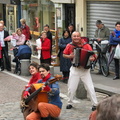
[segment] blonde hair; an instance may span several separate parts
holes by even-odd
[[[19,28],[17,28],[16,31],[17,34],[19,30],[20,31],[22,32],[23,31]]]
[[[47,36],[47,32],[46,31],[42,31],[41,34],[41,35],[45,33]]]
[[[26,20],[23,18],[19,20],[21,21],[19,22],[26,24]]]

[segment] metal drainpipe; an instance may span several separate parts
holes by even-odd
[[[21,1],[19,5],[17,5],[18,7],[18,28],[20,28],[21,24],[20,22],[21,16]]]

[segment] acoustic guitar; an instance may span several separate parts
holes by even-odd
[[[37,109],[37,107],[39,102],[44,102],[48,103],[48,96],[47,92],[42,90],[43,87],[51,84],[61,79],[62,77],[62,75],[57,75],[52,79],[51,79],[44,83],[40,83],[32,84],[30,87],[30,96],[29,96],[25,99],[23,96],[24,90],[22,93],[21,101],[20,106],[22,114],[23,112],[24,119],[25,119],[27,115],[34,111],[35,112],[39,111]]]

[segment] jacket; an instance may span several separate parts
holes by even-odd
[[[26,40],[29,40],[30,38],[30,29],[26,24],[25,27],[21,26],[22,32],[22,34],[24,34],[26,38]]]
[[[41,59],[47,59],[51,58],[50,51],[51,46],[50,41],[48,38],[45,38],[44,42],[43,40],[42,43],[41,55]]]
[[[8,31],[4,30],[4,38],[8,37],[9,35]],[[8,52],[8,43],[9,42],[5,41],[5,48]]]
[[[72,42],[72,40],[69,36],[69,38],[64,38],[64,37],[60,39],[58,44],[59,48],[59,52],[60,66],[60,71],[67,71],[67,73],[70,69],[71,65],[71,60],[63,57],[63,51],[68,43]]]
[[[57,106],[61,109],[62,107],[62,102],[61,102],[59,94],[60,94],[58,82],[56,82],[49,85],[49,86],[52,90],[52,92],[49,92],[48,95],[49,103],[52,104],[56,105]],[[49,80],[54,78],[55,77],[51,77],[46,81],[50,81]],[[37,82],[39,83],[43,83],[42,80],[42,79]]]
[[[120,39],[118,35],[118,31],[115,31],[114,29],[114,33],[112,33],[111,32],[109,41],[110,45],[116,45],[120,43]]]
[[[100,29],[100,33],[99,33],[99,29],[98,29],[95,31],[95,38],[101,38],[101,40],[109,40],[109,35],[110,35],[110,32],[109,29],[106,26],[103,26],[103,28]],[[99,34],[98,33],[99,33]]]

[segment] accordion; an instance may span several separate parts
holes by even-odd
[[[83,68],[88,69],[91,67],[91,61],[89,60],[90,56],[94,54],[94,53],[95,52],[91,51],[81,48],[74,48],[74,57],[72,63],[73,66],[76,67],[82,66]]]

